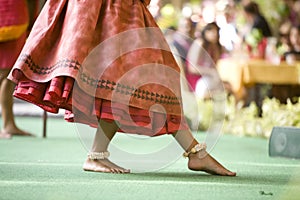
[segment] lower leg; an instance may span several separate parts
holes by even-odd
[[[86,160],[84,164],[83,169],[87,171],[101,172],[116,173],[129,173],[129,170],[123,168],[118,166],[110,161],[107,157],[108,157],[106,152],[110,143],[118,129],[117,123],[113,122],[108,122],[101,120],[99,122],[99,126],[97,130],[91,150],[90,155],[99,155],[99,154],[104,157],[100,159],[92,159],[91,156]]]
[[[2,134],[21,135],[32,135],[20,129],[16,126],[13,111],[13,93],[15,85],[14,83],[9,80],[5,78],[2,81],[0,89],[0,95],[1,99],[0,100],[2,111],[2,116],[3,124],[2,131],[1,129]]]
[[[13,97],[12,95],[14,86],[6,79],[5,79],[2,81],[0,93],[1,99],[2,114],[3,122],[3,129],[6,129],[17,126],[15,124],[12,107],[13,107]]]
[[[197,151],[196,153],[190,153],[188,156],[189,162],[188,160],[188,165],[189,169],[196,171],[203,171],[212,174],[217,175],[230,176],[234,176],[237,174],[228,170],[224,167],[204,150]],[[190,152],[193,147],[195,147],[195,145],[199,144],[192,134],[189,130],[182,130],[177,132],[174,136],[176,140],[182,147],[186,152]]]
[[[118,127],[116,123],[114,122],[107,122],[103,120],[99,120],[99,125],[97,129],[91,150],[93,152],[103,152],[107,151],[110,141],[112,140],[116,133],[118,129]]]
[[[1,101],[1,96],[3,96],[1,93],[1,86],[3,81],[6,77],[6,72],[5,72],[1,70],[0,71],[0,103]],[[8,133],[0,130],[0,139],[9,139],[11,138],[11,134]]]

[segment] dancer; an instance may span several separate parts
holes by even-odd
[[[188,167],[192,170],[204,171],[212,174],[234,176],[234,172],[229,171],[209,155],[205,149],[205,144],[198,143],[191,133],[184,119],[181,107],[180,78],[180,71],[159,28],[147,8],[149,1],[133,0],[124,1],[120,0],[86,1],[64,0],[48,0],[36,21],[19,58],[9,76],[10,79],[17,83],[14,95],[37,105],[50,112],[56,113],[60,107],[66,109],[65,120],[73,122],[84,123],[97,128],[93,146],[82,168],[87,171],[117,173],[127,173],[131,171],[123,168],[109,161],[107,148],[117,131],[129,134],[141,134],[149,136],[158,136],[164,134],[172,134],[186,152],[185,156],[189,158]]]

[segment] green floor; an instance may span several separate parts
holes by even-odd
[[[109,200],[118,199],[139,200],[152,199],[156,200],[161,199],[205,200],[218,199],[249,199],[253,200],[260,199],[300,199],[300,160],[268,157],[268,140],[259,138],[240,137],[229,135],[223,135],[213,150],[212,155],[229,168],[237,172],[238,176],[233,178],[208,175],[189,171],[186,166],[186,160],[182,157],[167,167],[160,170],[146,173],[118,174],[89,173],[83,171],[81,167],[87,153],[82,141],[78,135],[77,127],[60,119],[49,118],[47,127],[48,139],[42,139],[42,120],[38,118],[17,118],[18,125],[34,133],[36,137],[30,138],[15,137],[11,140],[0,140],[0,200],[34,200],[89,199]],[[116,140],[118,144],[132,147],[134,151],[140,149],[137,143],[128,142],[128,138],[118,134]],[[155,144],[167,139],[165,137],[160,137]],[[198,138],[203,138],[203,133]]]

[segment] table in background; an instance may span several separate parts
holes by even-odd
[[[220,59],[217,64],[217,68],[221,79],[230,83],[232,87],[233,92],[238,100],[243,98],[246,92],[246,88],[255,85],[256,83],[273,84],[271,85],[287,86],[296,87],[300,86],[300,63],[288,64],[285,62],[281,62],[278,64],[271,63],[270,61],[264,60],[258,60],[235,58],[226,58],[224,59]]]

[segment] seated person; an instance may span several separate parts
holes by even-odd
[[[289,33],[289,50],[284,53],[284,59],[288,62],[286,63],[292,64],[296,61],[300,61],[300,25],[296,26],[292,26]],[[281,103],[286,103],[288,98],[294,103],[298,101],[298,97],[300,96],[300,89],[299,85],[283,85],[277,84],[272,86],[272,93],[273,97],[277,98]]]
[[[190,87],[191,91],[195,92],[198,97],[206,99],[212,97],[212,92],[223,88],[219,88],[223,84],[220,79],[217,71],[215,67],[217,61],[225,54],[225,49],[221,45],[219,41],[220,37],[219,32],[219,28],[215,22],[207,24],[202,30],[201,36],[194,41],[188,53],[187,58],[187,64],[186,77]],[[228,89],[228,83],[223,86],[226,89]]]
[[[290,63],[294,62],[295,61],[300,61],[300,25],[296,26],[293,26],[290,31],[289,35],[290,45],[290,49],[286,52],[285,52],[284,56],[286,61]]]

